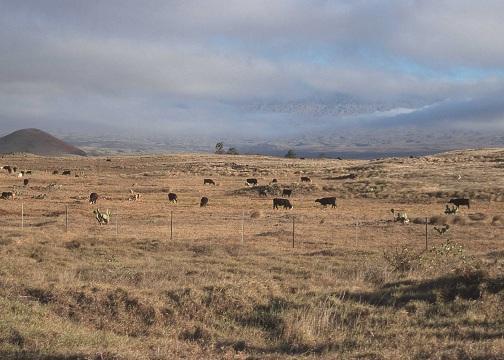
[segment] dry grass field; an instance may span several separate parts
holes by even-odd
[[[369,161],[284,159],[255,156],[200,155],[130,156],[106,158],[51,158],[22,155],[3,156],[0,163],[34,171],[26,187],[18,177],[0,172],[0,191],[17,191],[17,199],[0,201],[0,359],[278,359],[301,358],[356,359],[504,359],[504,149],[460,151],[418,158],[392,158]],[[293,188],[293,210],[272,210],[272,199],[281,188]],[[461,207],[458,215],[444,215],[445,203],[453,196],[470,197],[471,209]],[[97,208],[112,211],[111,224],[99,226],[92,212]],[[335,209],[319,207],[313,200],[326,196],[336,196],[339,204]],[[245,178],[257,177],[260,187],[271,191],[267,198],[259,196],[257,189],[245,187]],[[391,208],[406,211],[412,221],[408,225],[392,221]],[[167,202],[168,191],[178,193],[178,205]],[[128,201],[130,188],[142,195],[139,201]],[[98,205],[89,205],[89,193],[99,193]],[[443,236],[433,229],[449,223],[450,229]],[[199,208],[201,196],[209,197],[209,207]],[[428,217],[428,248],[425,252],[425,221]],[[203,178],[214,178],[216,186],[203,185]],[[310,176],[312,183],[300,183],[300,176]],[[173,236],[170,240],[170,218],[173,211]],[[65,168],[73,171],[71,176],[60,175]],[[278,187],[268,185],[273,178],[278,179]],[[21,207],[25,216],[21,229]],[[68,208],[68,230],[64,227]],[[295,239],[292,244],[293,218]]]

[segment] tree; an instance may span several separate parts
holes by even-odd
[[[294,150],[290,149],[289,149],[285,156],[287,158],[296,158],[297,156],[297,155]]]
[[[215,146],[215,153],[218,154],[223,154],[224,152],[224,143],[222,142],[218,142]]]
[[[233,147],[231,147],[227,150],[227,154],[230,155],[239,155],[239,153],[237,149]]]

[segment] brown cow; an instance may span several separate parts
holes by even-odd
[[[306,176],[302,176],[301,178],[301,182],[311,182],[311,179],[310,178]]]
[[[169,193],[168,195],[168,199],[169,201],[175,203],[176,205],[177,201],[177,195],[174,193]]]
[[[89,203],[92,204],[96,204],[99,197],[97,193],[94,192],[90,194],[90,196]]]
[[[15,198],[16,194],[13,192],[2,192],[1,197],[1,198],[6,200],[13,199]]]
[[[208,203],[209,199],[206,197],[202,197],[200,201],[200,207],[206,207]]]
[[[323,198],[317,199],[314,201],[317,202],[324,206],[325,207],[328,205],[332,205],[332,208],[335,208],[336,206],[336,197],[327,197]]]
[[[292,193],[292,190],[290,189],[283,189],[282,194],[282,196],[286,196],[291,197]]]
[[[292,209],[293,207],[293,206],[288,199],[278,198],[274,198],[273,201],[273,209],[278,209],[278,206],[283,206],[284,209]]]

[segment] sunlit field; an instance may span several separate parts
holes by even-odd
[[[17,192],[15,199],[0,200],[0,359],[256,359],[300,358],[399,359],[504,359],[504,149],[462,151],[424,157],[378,159],[370,161],[314,159],[288,159],[253,156],[203,155],[130,156],[106,158],[3,156],[0,163],[33,172],[22,178],[0,171],[0,190]],[[292,210],[272,208],[272,198],[281,196],[282,189],[292,189]],[[454,197],[470,198],[470,208],[461,205],[457,214],[444,214],[448,200]],[[95,209],[111,212],[110,223],[100,226],[93,213]],[[336,196],[337,208],[321,207],[314,199]],[[406,212],[410,223],[394,222],[397,212]],[[88,203],[91,191],[99,194],[97,205]],[[258,178],[258,187],[246,186],[246,178]],[[129,201],[130,190],[141,195],[139,201]],[[169,192],[177,193],[177,204],[168,202]],[[209,197],[208,207],[198,205],[202,196]],[[203,185],[204,178],[214,179],[216,185]],[[301,176],[308,176],[312,182],[300,182]],[[62,175],[63,170],[71,170],[71,175]]]

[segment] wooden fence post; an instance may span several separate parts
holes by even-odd
[[[295,218],[293,215],[292,221],[293,219],[292,226],[292,248],[294,248],[295,244]]]
[[[170,214],[170,240],[174,239],[173,238],[173,211],[171,211]]]
[[[425,249],[427,252],[428,248],[428,219],[426,216],[425,221]]]
[[[244,242],[244,226],[245,216],[245,212],[246,211],[242,210],[241,228],[241,242],[242,246]]]

